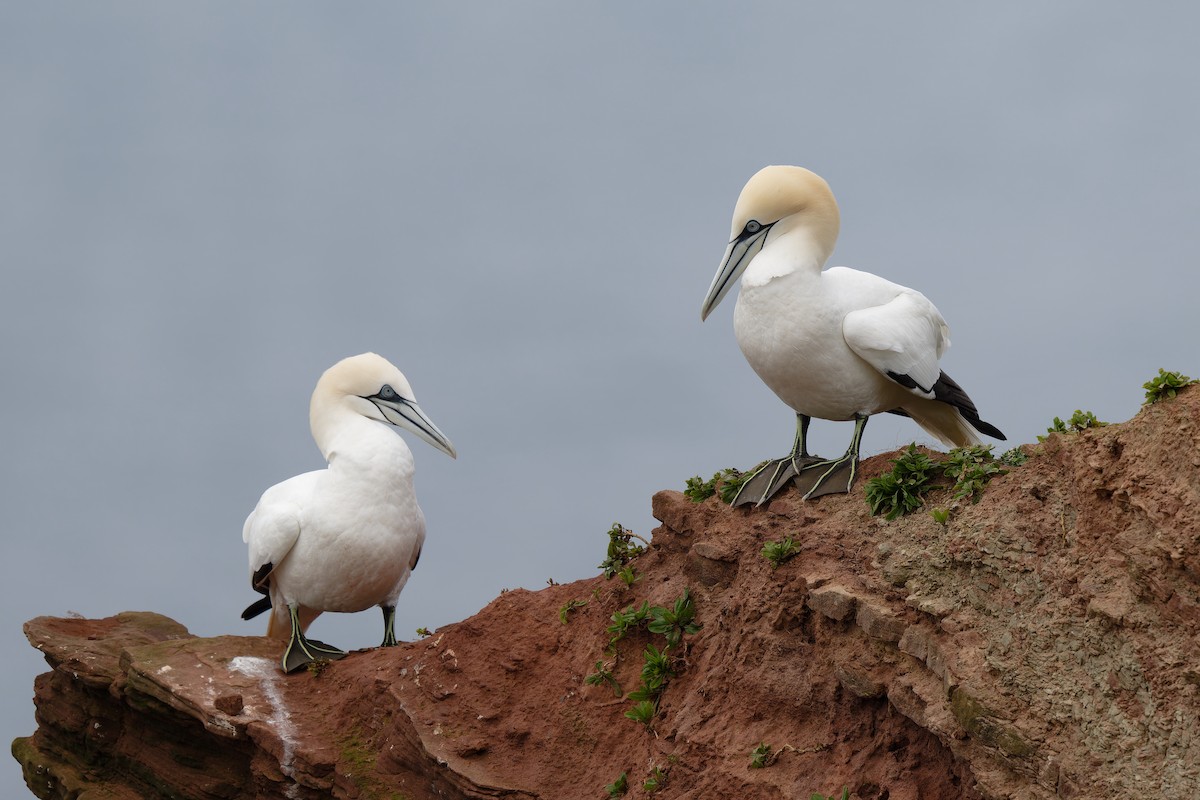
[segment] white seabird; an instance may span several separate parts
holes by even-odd
[[[792,166],[769,166],[756,173],[743,188],[733,212],[731,239],[701,309],[703,321],[741,277],[741,286],[734,314],[735,335],[744,356],[762,380],[797,414],[797,432],[790,455],[767,462],[742,487],[733,504],[764,503],[792,479],[808,498],[850,490],[855,480],[862,432],[869,416],[884,411],[910,417],[946,446],[965,446],[979,442],[976,431],[1001,440],[1006,437],[995,427],[981,420],[975,406],[960,386],[940,370],[938,360],[950,343],[948,325],[933,304],[922,294],[869,273],[840,266],[822,271],[836,243],[841,218],[828,183],[810,170]],[[834,460],[808,454],[805,439],[811,418],[856,422],[848,452]]]
[[[285,672],[291,672],[314,660],[342,658],[345,652],[303,635],[311,623],[322,611],[356,612],[378,604],[383,610],[385,633],[382,646],[395,646],[394,622],[396,602],[418,560],[425,537],[425,521],[413,489],[414,460],[405,442],[386,426],[404,428],[454,458],[457,451],[417,404],[408,380],[394,365],[372,352],[341,360],[322,375],[310,400],[310,427],[314,439],[329,467],[299,475],[268,488],[244,523],[243,539],[248,545],[252,588],[268,596],[247,608],[242,617],[247,620],[270,608],[268,636],[288,641],[281,663]]]

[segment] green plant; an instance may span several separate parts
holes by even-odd
[[[1099,421],[1093,413],[1089,411],[1076,410],[1066,422],[1056,416],[1053,420],[1052,424],[1047,430],[1047,434],[1080,432],[1086,429],[1106,426],[1108,423]],[[1038,435],[1038,441],[1043,442],[1048,436]]]
[[[758,746],[753,749],[751,753],[751,761],[749,766],[753,769],[764,768],[774,761],[774,752],[772,746],[762,741]]]
[[[605,559],[599,566],[606,578],[610,579],[617,574],[628,561],[645,552],[645,547],[633,544],[632,539],[636,538],[648,545],[648,541],[629,530],[624,528],[618,523],[614,523],[608,532],[609,540]]]
[[[624,610],[611,614],[612,623],[606,630],[613,635],[610,641],[610,647],[614,646],[619,640],[623,638],[631,627],[636,627],[642,624],[649,618],[650,610],[648,601],[643,601],[640,607],[629,605]]]
[[[728,505],[732,504],[742,485],[754,474],[755,469],[744,473],[734,468],[727,468],[721,474],[721,479],[718,491],[721,501]]]
[[[660,694],[668,679],[674,675],[671,666],[672,659],[667,653],[667,647],[660,651],[652,645],[648,645],[644,652],[644,663],[641,675],[642,686],[656,694]]]
[[[701,624],[694,621],[695,609],[690,594],[690,590],[685,588],[682,596],[676,600],[670,609],[656,606],[649,610],[651,618],[647,626],[651,632],[661,634],[666,637],[668,647],[674,647],[679,644],[684,634],[694,634],[702,628]]]
[[[315,678],[319,678],[331,664],[332,660],[319,658],[311,661],[307,664],[307,671]]]
[[[685,489],[683,494],[694,502],[700,503],[717,493],[723,503],[730,505],[742,485],[754,472],[743,473],[735,468],[727,468],[714,474],[707,482],[697,476],[687,479]]]
[[[1157,376],[1144,384],[1145,396],[1144,405],[1152,404],[1160,400],[1174,398],[1180,389],[1200,382],[1178,372],[1168,372],[1160,368]]]
[[[849,791],[848,787],[843,787],[843,788],[840,798],[835,798],[834,794],[826,797],[818,793],[812,793],[810,800],[849,800]]]
[[[432,635],[432,631],[431,631],[426,627],[423,626],[416,629],[416,634],[421,638],[425,638]]]
[[[586,607],[588,603],[586,600],[572,599],[559,608],[559,617],[563,625],[568,624],[570,614],[580,608]]]
[[[653,793],[662,788],[666,782],[668,775],[668,771],[656,766],[652,770],[649,776],[643,784],[643,788],[649,793]]]
[[[955,481],[953,499],[971,498],[976,503],[982,496],[983,488],[991,478],[1008,472],[995,462],[991,454],[992,445],[976,445],[968,447],[956,448],[949,453],[944,469],[944,474]]]
[[[761,554],[771,565],[773,570],[778,568],[782,563],[799,554],[791,535],[780,541],[769,541],[762,547]]]
[[[873,516],[884,512],[888,521],[915,510],[923,504],[921,496],[933,488],[932,481],[937,471],[937,465],[926,455],[917,450],[913,443],[900,457],[892,461],[893,469],[867,482],[866,489],[866,498]]]
[[[603,684],[609,685],[617,696],[621,696],[623,693],[619,684],[610,668],[602,661],[597,661],[595,665],[595,672],[588,675],[584,678],[585,684],[597,686]]]
[[[713,478],[707,481],[702,480],[698,475],[686,480],[685,484],[684,495],[695,503],[700,503],[712,496],[716,493],[716,484],[720,477],[720,473],[715,473]]]
[[[1010,466],[1023,466],[1028,460],[1028,455],[1019,447],[1015,447],[1001,454],[998,460],[1003,463]]]
[[[632,707],[625,712],[624,716],[628,718],[641,723],[649,727],[657,710],[655,702],[645,699],[635,703]]]
[[[935,508],[930,510],[930,514],[936,523],[945,526],[948,522],[950,515],[950,510],[945,508]]]
[[[626,794],[628,790],[627,783],[627,772],[622,772],[618,778],[612,783],[605,786],[605,790],[609,797],[614,798]]]
[[[618,576],[627,587],[631,587],[636,582],[641,579],[641,576],[636,574],[632,566],[627,564],[617,573]]]

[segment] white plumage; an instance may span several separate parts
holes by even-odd
[[[394,644],[394,605],[418,560],[425,537],[425,521],[413,489],[414,461],[408,446],[389,427],[403,427],[455,458],[454,447],[417,405],[409,383],[398,369],[377,354],[367,353],[342,360],[322,374],[310,402],[310,427],[314,438],[329,467],[300,475],[268,488],[244,524],[243,537],[248,546],[252,586],[269,595],[271,614],[267,635],[289,641],[282,664],[288,672],[318,658],[340,658],[344,652],[303,636],[310,622],[324,611],[355,612],[377,605],[383,608],[385,624],[384,646]],[[246,609],[246,619],[267,608],[263,600]]]
[[[734,315],[735,335],[745,357],[763,381],[799,416],[794,450],[787,457],[769,462],[755,479],[747,482],[735,503],[767,500],[793,478],[808,498],[849,489],[855,479],[859,443],[865,420],[874,413],[891,412],[909,416],[946,445],[962,446],[978,442],[977,431],[1002,439],[1000,431],[982,420],[968,395],[940,369],[939,360],[949,342],[949,330],[941,314],[923,294],[866,272],[840,267],[822,270],[837,241],[840,219],[835,199],[825,180],[801,167],[775,166],[761,169],[745,186],[735,207],[730,242],[701,310],[704,320],[740,277],[742,283]],[[847,455],[835,460],[808,455],[804,440],[810,417],[858,421]]]

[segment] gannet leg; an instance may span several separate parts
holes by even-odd
[[[384,638],[380,646],[385,647],[396,646],[398,643],[394,633],[395,613],[395,606],[381,605],[384,618],[385,632]]]
[[[793,447],[788,456],[768,461],[760,467],[743,483],[731,504],[735,507],[752,503],[762,506],[810,465],[825,462],[821,458],[812,456],[807,452],[806,437],[811,418],[802,414],[797,414],[797,428]]]
[[[294,605],[289,605],[291,624],[291,636],[282,658],[282,668],[285,673],[291,673],[313,662],[324,660],[337,660],[346,656],[345,652],[319,641],[306,638],[302,632],[298,617],[298,607]]]
[[[801,468],[794,481],[803,493],[803,499],[807,500],[829,494],[842,493],[849,493],[857,477],[860,444],[868,416],[857,416],[855,420],[855,429],[849,448],[842,457],[832,460],[820,460]]]

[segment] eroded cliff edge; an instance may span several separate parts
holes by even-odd
[[[634,563],[641,578],[631,587],[599,577],[544,589],[507,591],[473,617],[396,648],[358,652],[316,674],[276,675],[273,645],[256,637],[197,638],[163,616],[136,612],[102,620],[40,618],[27,623],[27,635],[54,668],[35,681],[38,730],[12,747],[38,797],[165,797],[597,798],[624,771],[634,798],[656,765],[668,775],[659,798],[785,798],[848,789],[860,799],[1200,797],[1200,390],[1192,388],[1120,425],[1048,438],[1024,465],[990,482],[980,503],[959,505],[944,526],[922,512],[890,522],[870,517],[860,494],[803,503],[792,494],[758,510],[731,509],[712,499],[698,505],[672,490],[655,494],[653,546]],[[693,636],[650,729],[622,716],[632,703],[584,680],[606,656],[611,614],[638,602],[668,605],[689,587],[703,629]],[[644,630],[622,639],[613,676],[627,692],[637,684],[642,650],[655,637]],[[764,543],[792,535],[800,554],[774,570],[759,554]],[[779,754],[766,768],[749,769],[751,749],[765,741]],[[888,468],[887,454],[864,463],[867,478]],[[585,602],[562,623],[559,611],[570,601]],[[951,505],[944,490],[929,505]]]

